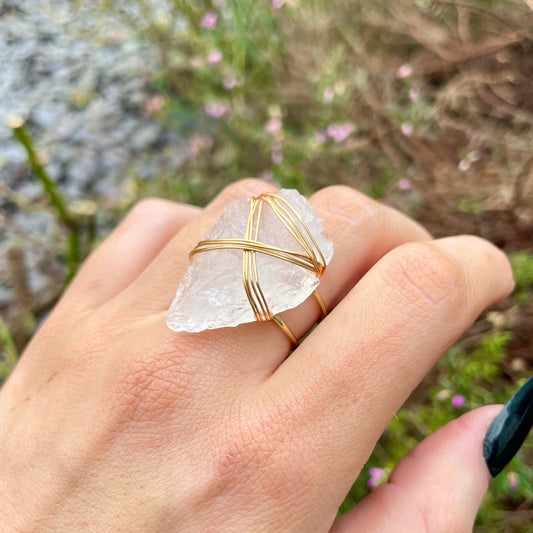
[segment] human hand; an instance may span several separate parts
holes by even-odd
[[[481,451],[483,436],[499,408],[493,405],[467,414],[429,437],[400,463],[388,481],[348,514],[333,523],[339,506],[392,416],[445,350],[469,327],[483,309],[506,296],[514,285],[505,255],[478,237],[456,237],[431,241],[428,232],[406,217],[345,187],[327,187],[309,200],[325,223],[336,250],[319,287],[330,313],[288,359],[290,344],[274,323],[256,323],[195,334],[174,333],[165,326],[166,312],[188,264],[188,253],[210,229],[228,202],[274,189],[272,185],[248,179],[230,186],[204,210],[160,200],[142,201],[104,243],[93,253],[30,345],[0,394],[0,515],[3,532],[111,531],[116,532],[328,532],[469,532],[490,478]],[[313,299],[282,316],[300,338],[319,318]]]

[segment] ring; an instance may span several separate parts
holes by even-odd
[[[167,316],[167,325],[171,330],[194,332],[233,326],[254,321],[273,321],[284,333],[295,348],[299,340],[279,315],[282,311],[295,308],[312,294],[320,309],[321,319],[327,315],[327,309],[317,287],[333,255],[333,246],[324,227],[324,223],[304,197],[294,190],[286,189],[273,193],[265,193],[255,197],[237,200],[227,206],[211,231],[190,253],[190,265],[180,284]]]

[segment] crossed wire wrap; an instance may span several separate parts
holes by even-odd
[[[256,254],[260,253],[281,259],[312,272],[319,278],[323,275],[326,267],[326,261],[320,249],[304,221],[295,209],[282,197],[274,193],[265,193],[259,196],[251,198],[249,212],[245,234],[243,239],[211,239],[200,241],[190,253],[190,259],[197,254],[214,250],[233,249],[243,249],[243,259],[242,272],[244,288],[255,317],[256,321],[266,321],[273,320],[285,333],[293,345],[297,345],[298,341],[292,332],[279,316],[272,314],[260,285],[257,266]],[[304,252],[297,252],[262,243],[258,240],[264,205],[268,205]],[[323,316],[327,313],[325,305],[319,294],[316,290],[313,294],[319,305]]]

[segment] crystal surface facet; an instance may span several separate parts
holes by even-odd
[[[256,321],[245,291],[242,270],[243,250],[229,249],[207,251],[193,256],[191,263],[180,284],[167,316],[167,326],[174,331],[198,332],[208,329],[230,327]],[[256,252],[258,279],[271,311],[274,315],[297,306],[310,296],[317,287],[320,281],[314,273],[284,260]],[[275,193],[290,203],[300,216],[314,238],[328,265],[333,255],[333,245],[325,229],[323,220],[318,216],[306,199],[295,190],[285,189]],[[244,239],[250,207],[250,198],[243,198],[228,205],[205,239]],[[289,232],[269,206],[263,206],[258,242],[297,252],[303,253],[302,247]]]

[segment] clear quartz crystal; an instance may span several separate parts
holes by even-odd
[[[206,251],[195,255],[179,286],[174,300],[168,312],[167,326],[174,331],[200,332],[204,330],[235,326],[256,321],[245,291],[242,271],[243,251],[235,249]],[[297,306],[310,296],[319,284],[319,280],[314,273],[284,260],[256,252],[259,282],[271,311],[274,315]],[[281,190],[277,194],[289,202],[305,223],[328,264],[333,255],[333,245],[325,229],[323,221],[316,213],[304,197],[294,190]],[[250,206],[250,198],[235,201],[227,206],[206,239],[244,239]],[[267,204],[263,204],[258,242],[297,252],[306,253]]]

